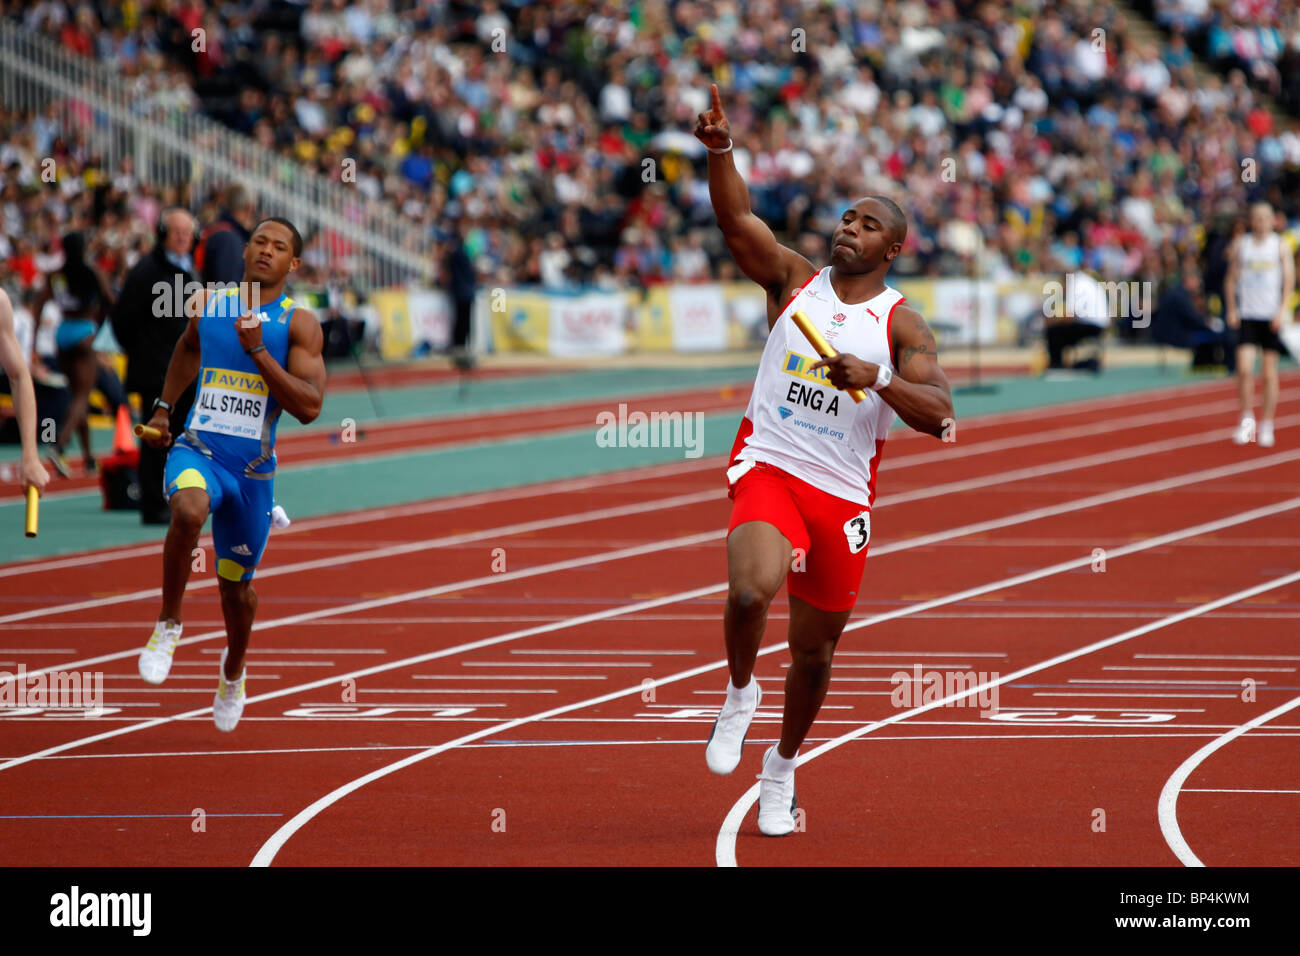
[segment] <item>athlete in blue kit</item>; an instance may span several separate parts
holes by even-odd
[[[139,671],[146,683],[161,684],[167,677],[182,632],[181,602],[191,569],[192,554],[207,516],[211,514],[220,595],[227,633],[212,714],[218,730],[232,731],[242,714],[245,698],[245,655],[258,600],[251,581],[266,544],[272,519],[276,424],[283,410],[307,424],[320,414],[326,382],[321,325],[311,311],[297,307],[284,290],[287,278],[299,265],[303,239],[287,219],[269,218],[257,224],[244,251],[245,272],[239,288],[198,292],[188,305],[189,323],[176,346],[150,424],[162,434],[153,444],[163,447],[171,441],[168,424],[171,405],[198,375],[198,392],[183,434],[177,437],[167,459],[164,482],[172,512],[164,550],[162,603],[157,625],[139,659]]]

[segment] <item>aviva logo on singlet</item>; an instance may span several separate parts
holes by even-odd
[[[784,372],[795,377],[820,384],[828,384],[828,370],[824,367],[810,372],[811,367],[819,360],[787,350],[783,365]]]
[[[261,376],[233,370],[214,368],[210,368],[205,371],[205,375],[202,384],[206,387],[210,387],[243,392],[255,395],[268,395],[267,385]]]

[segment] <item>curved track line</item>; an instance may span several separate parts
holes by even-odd
[[[1205,867],[1204,863],[1196,856],[1182,835],[1177,819],[1177,801],[1184,784],[1188,778],[1206,758],[1229,743],[1253,729],[1300,706],[1300,696],[1235,728],[1211,741],[1186,759],[1166,782],[1159,796],[1157,814],[1162,837],[1185,867]],[[1298,579],[1299,575],[1291,575],[1292,579]]]
[[[798,758],[796,766],[801,766],[829,751],[883,727],[929,711],[987,689],[1007,683],[1089,654],[1277,588],[1300,582],[1300,570],[1279,578],[1234,593],[1051,658],[924,705],[901,712],[863,726],[819,745]],[[726,816],[719,830],[715,847],[715,859],[718,866],[736,867],[735,844],[739,829],[750,808],[758,801],[759,785],[755,784],[736,802]],[[1300,507],[1300,497],[1273,508],[1256,509],[1255,518],[1272,516],[1281,511]],[[1108,552],[1109,558],[1134,551],[1127,547]],[[1286,706],[1285,710],[1300,704],[1300,697]],[[1218,529],[1202,526],[1204,533]],[[1250,724],[1230,733],[1244,732]],[[1152,545],[1143,541],[1141,551]],[[1075,562],[1074,566],[1083,566],[1088,562]],[[1250,723],[1268,718],[1271,713]],[[1222,528],[1222,522],[1212,522]],[[1209,748],[1201,748],[1208,755]]]
[[[521,725],[641,692],[650,687],[658,687],[726,667],[728,662],[724,659],[587,700],[501,723],[424,750],[351,781],[320,798],[283,825],[259,850],[250,866],[267,866],[289,838],[322,811],[370,782],[456,747]],[[854,630],[910,616],[936,607],[954,603],[1090,565],[1095,558],[1090,555],[1048,566],[877,615],[849,625],[845,630]],[[1116,549],[1110,554],[1117,557],[1142,551],[1300,507],[1300,496],[1274,505],[1256,509],[1151,538]],[[907,713],[919,713],[984,688],[1007,682],[1041,667],[1013,674]],[[801,764],[822,752],[869,731],[861,730],[827,743],[801,758]],[[1124,639],[1122,635],[1045,664],[1055,663]],[[782,641],[760,649],[757,656],[779,652],[788,646]],[[1163,626],[1157,622],[1129,632],[1129,637]],[[1213,608],[1205,606],[1182,614],[1186,618]],[[1285,581],[1300,580],[1300,572],[1296,572]],[[1242,594],[1249,597],[1262,588],[1256,588]],[[737,826],[751,802],[737,817]],[[717,853],[721,854],[722,838],[720,833]],[[751,791],[756,801],[758,788],[756,784]],[[870,728],[897,721],[893,718]],[[731,858],[734,866],[734,833]]]
[[[516,631],[355,671],[246,698],[248,704],[276,699],[323,687],[336,687],[342,680],[355,679],[405,666],[412,666],[433,660],[574,626],[629,614],[704,595],[715,589],[701,588],[693,591],[656,598]],[[210,714],[213,708],[208,706],[120,728],[62,744],[0,763],[0,771],[92,743],[147,729],[173,721]]]

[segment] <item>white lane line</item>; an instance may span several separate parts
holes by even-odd
[[[478,505],[517,500],[670,477],[718,467],[724,456],[709,456],[696,461],[646,466],[603,475],[556,480],[516,487],[444,497],[431,501],[388,506],[296,520],[290,528],[277,531],[277,535],[292,535],[323,528],[332,530],[344,526],[473,507]],[[0,578],[139,556],[162,555],[161,543],[92,552],[45,561],[0,566]],[[1158,395],[1161,400],[1179,398],[1178,392],[1190,390],[1212,390],[1195,383],[1064,404],[1053,411],[1056,416],[1065,417],[1132,403],[1134,396],[1140,394],[1145,402]],[[1043,417],[1044,409],[1037,407],[1004,413],[996,413],[963,419],[964,433],[968,435],[980,425],[993,426]],[[1147,417],[1159,422],[1197,416],[1225,404],[1231,406],[1234,398],[1182,408],[1153,413]],[[891,471],[932,460],[932,452],[900,457],[889,462]],[[1075,430],[1096,428],[1096,424],[1057,429],[1058,438],[1078,437],[1090,433]],[[1106,431],[1129,427],[1133,419],[1104,422]],[[1006,441],[999,439],[962,448],[959,454],[971,454],[971,449]],[[917,437],[913,432],[889,437],[891,442]],[[206,548],[212,545],[211,534],[201,536],[199,546]],[[1280,400],[1285,401],[1299,389],[1281,391]],[[1035,433],[1033,443],[1038,443],[1046,433]],[[1003,450],[999,444],[992,451]]]
[[[259,571],[259,579],[369,561],[554,528],[706,502],[724,497],[725,491],[721,488],[685,494],[652,502],[646,501],[435,538],[302,561]],[[875,509],[939,497],[1079,469],[1083,469],[1222,440],[1221,428],[1186,436],[1136,445],[1116,450],[1002,472],[891,494],[887,500],[876,505]],[[160,586],[116,595],[0,615],[0,624],[161,597]],[[1252,464],[1267,467],[1263,462],[1283,463],[1300,457],[1300,449],[1258,459]],[[216,586],[217,578],[212,577],[188,584],[187,593]],[[1276,425],[1300,423],[1300,414],[1276,418]],[[1003,526],[995,521],[988,523],[988,529]]]
[[[409,592],[300,613],[257,623],[254,628],[259,634],[267,630],[365,610],[418,600],[464,589],[553,573],[666,550],[689,547],[723,538],[726,531],[719,530],[540,565],[529,568],[492,574]],[[47,668],[28,670],[28,678],[58,670],[73,670],[95,664],[138,656],[138,647]],[[180,647],[225,637],[224,627],[182,639]],[[16,678],[0,671],[0,685]],[[644,602],[636,607],[649,608],[660,606],[655,602]],[[700,589],[700,594],[707,594],[719,588]],[[206,666],[208,662],[188,662]]]
[[[1122,684],[1141,685],[1194,685],[1201,686],[1216,685],[1241,686],[1241,680],[1227,680],[1184,678],[1172,679],[1137,678],[1102,678],[1098,679],[1082,678],[1068,678],[1066,683],[1090,685],[1118,685]],[[1260,686],[1266,685],[1269,681],[1255,681]]]
[[[728,586],[723,582],[714,585],[679,593],[662,598],[620,606],[582,617],[542,625],[498,637],[456,646],[425,655],[389,662],[361,671],[341,675],[301,687],[322,686],[335,683],[350,677],[358,677],[406,666],[522,637],[566,628],[574,622],[593,621],[692,599],[723,590]],[[1127,554],[1253,520],[1260,516],[1272,516],[1300,505],[1300,497],[1183,530],[1153,538],[1141,543],[1121,546],[1113,550],[1112,556],[1117,558]],[[349,610],[364,610],[429,596],[440,592],[449,586],[443,586],[330,609],[324,609],[272,620],[259,626],[259,631],[327,616],[336,616]],[[720,531],[611,553],[594,557],[597,562],[611,560],[616,556],[624,557],[679,546],[686,540],[706,540],[721,537],[724,533]],[[74,748],[104,738],[103,734],[72,741],[1,764],[0,771],[51,754]],[[950,602],[942,600],[931,600],[890,612],[868,621],[890,620],[927,610]],[[478,579],[487,582],[540,573],[547,573],[557,566],[551,565],[518,572],[507,572]],[[210,712],[210,707],[179,715],[175,718],[163,718],[153,724],[145,724],[106,733],[110,736],[158,725],[169,719],[181,719]],[[877,550],[877,555],[918,546],[918,542],[930,543],[935,535],[906,540]],[[1051,566],[1046,573],[1056,573],[1091,564],[1092,556]],[[132,656],[138,652],[134,649],[80,662],[86,664]],[[988,524],[984,523],[951,530],[948,536],[957,537]],[[299,688],[292,687],[276,692],[249,699],[262,700],[296,692]],[[188,643],[223,636],[225,631],[215,631],[181,642]],[[1007,580],[1011,583],[1020,583],[1036,579],[1036,571]],[[571,559],[558,565],[575,567],[593,561],[589,559]],[[1136,487],[1151,490],[1162,489],[1169,484],[1167,480]],[[977,588],[962,594],[957,600],[987,592],[990,588]],[[1247,470],[1267,466],[1271,458],[1256,459],[1254,465],[1247,465]],[[1197,472],[1177,479],[1188,482],[1199,480]],[[1077,509],[1079,501],[1062,506],[1063,511]],[[1036,509],[1025,514],[1040,516],[1043,509]],[[850,624],[845,630],[854,629],[858,625]],[[1137,495],[1137,491],[1130,489],[1129,496]],[[772,651],[779,649],[782,645],[773,645]],[[450,588],[462,586],[462,582]]]
[[[1106,665],[1101,669],[1109,670],[1147,671],[1164,672],[1208,672],[1241,671],[1241,667],[1219,666],[1147,666],[1125,665]],[[1280,672],[1293,673],[1297,669],[1285,667],[1261,667],[1253,666],[1249,668],[1251,673],[1270,672]]]
[[[1201,615],[1211,610],[1300,581],[1300,570],[1214,600],[1034,664],[993,680],[981,682],[974,687],[861,726],[854,730],[826,742],[799,756],[796,766],[802,766],[824,753],[881,728],[929,711],[987,689],[1005,684]],[[735,844],[740,826],[749,810],[758,800],[759,785],[755,784],[734,804],[724,819],[717,836],[715,858],[718,866],[736,867]],[[1298,698],[1287,705],[1288,709],[1300,703]],[[1264,716],[1285,712],[1280,709]],[[1162,793],[1161,801],[1162,813],[1165,801]],[[1177,781],[1180,787],[1185,777]]]
[[[1187,693],[1110,693],[1098,692],[1094,693],[1078,692],[1034,692],[1032,696],[1036,697],[1107,698],[1152,698],[1175,699],[1235,699],[1237,694]]]
[[[259,850],[250,866],[269,866],[281,847],[305,824],[325,809],[372,781],[461,745],[529,723],[547,719],[684,680],[725,667],[728,663],[723,659],[661,678],[647,679],[639,684],[593,698],[491,726],[415,754],[349,782],[320,798],[283,825]],[[978,595],[1012,587],[1090,565],[1093,559],[1090,555],[960,591],[898,610],[879,614],[848,625],[844,631],[854,630],[905,617],[939,605],[957,603]],[[1277,514],[1300,506],[1300,496],[1278,504],[1252,510],[1115,548],[1114,557],[1135,553]],[[964,694],[958,694],[907,713],[920,713],[957,698],[1019,677],[1086,652],[1086,648],[1036,667],[1014,673],[995,682],[980,685]],[[759,649],[757,657],[773,654],[787,648],[783,641]],[[1129,634],[1145,633],[1165,625],[1157,622],[1137,629]],[[1194,607],[1175,616],[1180,620],[1204,612]],[[1246,596],[1267,590],[1266,585],[1241,593]],[[1106,646],[1126,637],[1122,635],[1092,647]],[[838,740],[862,736],[860,731]],[[735,822],[738,829],[743,810]],[[811,759],[818,751],[813,751],[805,759]],[[733,833],[732,866],[734,862],[734,837]],[[1299,571],[1291,579],[1300,580]],[[751,792],[757,798],[757,785]],[[1202,605],[1206,611],[1213,605]]]
[[[836,652],[836,658],[856,656],[888,656],[921,657],[974,658],[980,657],[999,658],[1007,657],[1006,653],[1000,652],[972,652],[968,651],[952,652],[922,651],[869,651],[845,650]],[[893,664],[871,666],[894,666]]]
[[[1013,709],[1017,711],[1074,712],[1100,712],[1107,711],[1127,713],[1205,713],[1205,708],[1135,707],[1099,707],[1089,706],[1085,707],[1051,706],[1018,705]]]
[[[1267,661],[1284,661],[1289,660],[1300,661],[1300,656],[1274,655],[1239,655],[1227,654],[1209,655],[1197,654],[1193,655],[1181,654],[1135,654],[1134,659],[1165,659],[1220,660]]]
[[[1049,506],[887,544],[874,551],[876,557],[1050,517],[1060,515],[1189,485],[1196,485],[1221,477],[1268,468],[1300,458],[1300,449],[1224,466],[1214,467]],[[258,633],[273,627],[332,617],[498,582],[580,566],[569,561],[530,569],[494,574],[385,598],[321,609],[257,624]],[[93,664],[136,656],[139,647],[28,672],[29,677],[58,670],[72,670]],[[222,628],[181,640],[181,646],[225,636]],[[694,537],[702,541],[725,538],[724,529]],[[683,546],[684,538],[671,540],[658,548]],[[707,594],[725,590],[725,582],[703,592]],[[0,685],[12,678],[0,671]],[[613,560],[614,551],[595,560]]]
[[[542,661],[467,661],[461,662],[464,667],[554,667],[577,668],[598,666],[603,667],[651,667],[651,662],[596,661],[583,660],[579,661],[550,662]]]
[[[266,756],[345,752],[415,751],[426,749],[427,744],[409,745],[369,745],[305,748],[287,748],[198,751],[140,752],[58,755],[49,760],[94,760],[101,759],[248,756]],[[862,739],[864,743],[891,743],[914,740],[1021,740],[1162,738],[1173,737],[1200,738],[1214,736],[1207,733],[1122,733],[1108,734],[1044,733],[1040,734],[979,734],[923,735],[903,737],[882,736]],[[568,740],[506,740],[462,745],[462,749],[524,749],[538,747],[605,747],[670,745],[699,746],[699,738],[686,739]],[[1244,790],[1217,791],[1184,789],[1183,792],[1225,792],[1294,794],[1300,791]],[[750,743],[771,743],[777,738],[755,738]],[[1256,734],[1257,737],[1286,736],[1290,735]],[[824,738],[809,738],[811,744]]]
[[[648,655],[693,656],[697,653],[692,650],[620,650],[598,649],[553,649],[549,650],[527,649],[511,649],[509,653],[517,655],[623,655],[631,656]]]
[[[717,588],[701,588],[664,597],[599,611],[549,624],[544,624],[369,667],[307,683],[248,697],[246,703],[254,703],[299,694],[308,690],[324,687],[334,688],[343,680],[361,678],[507,642],[619,616],[624,613],[662,605],[708,593]],[[212,708],[208,706],[70,741],[0,763],[0,772],[52,755],[100,741],[175,721],[210,715]],[[270,624],[289,622],[289,617]],[[395,599],[382,599],[389,603]],[[409,595],[401,599],[411,599]]]
[[[1022,434],[978,442],[972,445],[919,453],[907,457],[908,465],[922,464],[987,453],[1074,439],[1152,425],[1164,425],[1172,421],[1213,416],[1217,413],[1232,411],[1239,406],[1236,398],[1165,410],[1159,410],[1142,415],[1106,420],[1083,425],[1067,426],[1034,432],[1029,442]],[[1287,389],[1284,402],[1300,396],[1300,389]]]
[[[1201,867],[1206,866],[1191,849],[1183,836],[1177,820],[1177,803],[1180,790],[1188,778],[1205,759],[1229,743],[1251,730],[1300,706],[1300,696],[1287,702],[1236,727],[1211,741],[1187,758],[1168,779],[1161,791],[1157,807],[1158,818],[1162,836],[1184,866]]]
[[[1181,793],[1247,793],[1270,794],[1300,794],[1300,790],[1245,789],[1243,788],[1215,789],[1209,788],[1182,788]],[[1257,738],[1265,735],[1256,735]]]
[[[427,688],[382,689],[366,687],[358,689],[360,693],[369,694],[381,694],[385,693],[404,694],[443,694],[451,696],[457,695],[482,694],[557,694],[559,690],[553,689],[483,689],[445,688],[441,689]],[[370,701],[366,699],[365,704],[370,705]]]
[[[603,674],[581,675],[554,675],[550,674],[534,675],[489,675],[467,674],[427,674],[411,675],[412,679],[441,680],[540,680],[547,681],[570,680],[604,680],[609,678]]]
[[[726,496],[721,488],[670,497],[658,501],[642,501],[629,504],[571,513],[554,517],[513,523],[490,528],[414,541],[267,568],[258,570],[258,580],[303,572],[451,547],[486,540],[499,540],[506,537],[583,523],[641,514],[647,511],[680,507],[709,501]],[[0,623],[4,623],[122,604],[161,596],[161,587],[155,587],[121,594],[8,614],[0,618]],[[186,596],[195,591],[216,587],[218,578],[210,577],[189,583]],[[489,563],[485,554],[484,565]]]
[[[680,475],[716,467],[725,460],[723,456],[713,456],[693,461],[653,466],[605,475],[545,482],[512,488],[445,497],[434,500],[295,520],[289,529],[276,530],[276,535],[290,535],[323,528],[332,529],[345,526],[474,507],[481,505],[606,487],[613,484],[633,483]],[[124,558],[162,554],[162,543],[93,552],[40,562],[18,564],[0,567],[0,577],[4,577],[117,560]],[[205,548],[212,545],[212,535],[204,534],[198,544]]]
[[[1300,458],[1300,449],[1224,466],[1210,468],[1016,514],[888,544],[875,550],[876,557],[903,550],[949,541],[956,538],[1072,512],[1192,484],[1198,484],[1221,477],[1268,468]],[[354,611],[390,605],[410,598],[416,599],[540,573],[558,565],[544,565],[537,568],[491,575],[375,601],[360,602],[270,621],[258,625],[259,632],[274,626],[336,616]],[[58,669],[69,670],[90,664],[133,656],[139,651],[133,649],[44,669],[48,672]],[[224,636],[224,628],[183,640],[182,645]],[[723,537],[725,532],[721,530],[700,537],[700,541]],[[6,674],[0,671],[0,685],[6,681]],[[927,495],[941,494],[941,489],[932,489]],[[724,590],[725,583],[711,590]],[[997,484],[995,475],[988,483]],[[34,677],[40,671],[33,671],[28,675]],[[928,496],[920,493],[913,498]]]

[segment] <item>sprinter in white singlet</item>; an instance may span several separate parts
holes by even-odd
[[[1256,441],[1264,448],[1274,445],[1274,419],[1279,390],[1278,361],[1283,347],[1279,335],[1282,326],[1289,321],[1289,305],[1295,284],[1294,251],[1274,228],[1274,215],[1269,203],[1260,202],[1250,208],[1250,230],[1233,241],[1227,252],[1228,268],[1225,279],[1225,317],[1229,327],[1238,330],[1237,369],[1242,416],[1232,438],[1238,445]],[[1263,387],[1261,415],[1257,430],[1254,412],[1254,372],[1256,352],[1261,356]]]
[[[846,207],[831,239],[830,265],[820,268],[777,242],[770,228],[751,212],[747,188],[733,161],[730,128],[714,85],[711,110],[699,115],[695,134],[708,148],[709,190],[718,225],[739,268],[766,291],[770,333],[726,474],[733,503],[728,539],[729,590],[723,619],[730,680],[706,750],[706,763],[715,774],[731,773],[740,762],[744,739],[762,695],[752,674],[769,606],[784,580],[788,585],[790,666],[785,680],[781,740],[764,754],[757,825],[764,835],[785,835],[795,830],[794,768],[798,752],[826,696],[834,650],[859,593],[869,540],[876,470],[895,413],[911,428],[940,437],[954,425],[951,391],[937,360],[935,340],[923,319],[884,280],[906,237],[906,217],[895,203],[882,195],[863,198]],[[822,362],[789,316],[801,309],[840,354]],[[866,400],[856,404],[845,389],[866,389]]]

